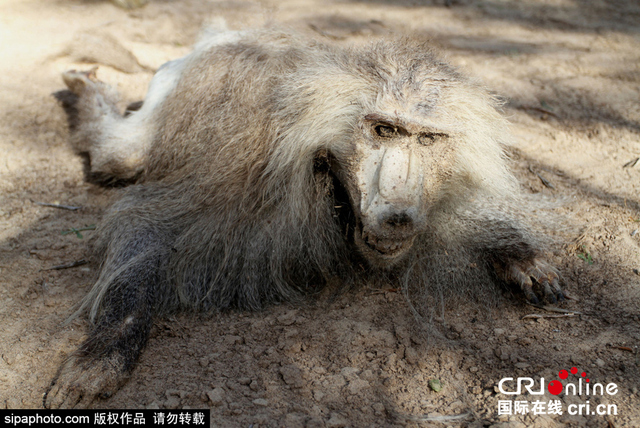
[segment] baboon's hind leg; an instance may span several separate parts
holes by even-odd
[[[97,397],[105,398],[114,394],[128,378],[148,340],[154,314],[157,308],[158,289],[163,281],[161,267],[166,256],[163,251],[164,246],[151,229],[137,229],[141,225],[133,223],[122,230],[121,240],[117,239],[110,245],[109,254],[103,270],[106,274],[106,278],[101,277],[91,292],[92,298],[99,300],[100,304],[95,326],[83,344],[63,362],[43,399],[43,405],[47,408],[63,408],[86,407]]]
[[[68,116],[70,135],[70,142],[75,151],[86,159],[85,172],[87,180],[105,185],[127,184],[135,181],[144,169],[144,164],[151,139],[150,122],[147,117],[124,118],[117,109],[118,94],[113,88],[98,80],[95,68],[86,72],[71,70],[63,73],[63,80],[69,89],[54,94],[61,102]]]

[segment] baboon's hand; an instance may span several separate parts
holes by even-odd
[[[505,280],[508,282],[517,284],[531,303],[538,303],[541,299],[551,303],[555,303],[565,298],[560,286],[560,278],[557,270],[545,262],[534,258],[533,260],[521,262],[513,262],[504,267],[503,275]]]
[[[128,377],[123,369],[122,359],[116,356],[99,359],[82,358],[72,354],[60,367],[57,374],[43,398],[43,404],[45,408],[86,408],[98,397],[106,398],[112,395]]]

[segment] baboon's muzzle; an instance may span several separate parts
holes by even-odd
[[[355,190],[358,198],[352,198],[357,218],[357,225],[353,240],[365,257],[375,264],[382,265],[393,265],[398,261],[410,250],[417,235],[424,229],[423,190],[423,180],[422,163],[419,155],[415,153],[410,146],[402,144],[392,146],[363,150],[355,178],[357,183]]]

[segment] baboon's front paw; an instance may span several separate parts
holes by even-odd
[[[70,70],[63,73],[62,76],[64,82],[71,92],[77,95],[81,95],[87,87],[91,87],[95,85],[98,81],[96,73],[97,67],[95,67],[87,71],[82,71]]]
[[[542,299],[552,304],[565,299],[565,298],[560,286],[560,278],[557,270],[545,262],[534,258],[533,260],[521,262],[513,262],[505,267],[504,275],[506,281],[517,284],[531,303],[539,303]]]
[[[123,370],[123,366],[120,358],[114,357],[99,359],[88,359],[70,356],[62,365],[43,398],[43,406],[48,409],[61,408],[86,408],[98,397],[106,398],[112,396],[127,378]]]

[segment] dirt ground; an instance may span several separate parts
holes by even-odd
[[[61,360],[81,342],[89,325],[84,318],[62,325],[91,285],[93,263],[56,271],[49,268],[86,258],[93,230],[62,234],[67,229],[96,225],[117,191],[84,184],[80,160],[68,149],[65,116],[50,93],[62,88],[61,71],[98,64],[101,79],[119,87],[125,103],[142,99],[154,69],[166,61],[187,53],[203,25],[225,21],[232,30],[278,22],[334,43],[355,43],[405,33],[429,37],[448,59],[501,95],[516,138],[511,161],[526,194],[550,206],[566,227],[551,234],[557,244],[550,260],[562,271],[571,300],[560,307],[582,313],[573,317],[528,306],[519,296],[500,291],[498,307],[450,304],[444,319],[434,321],[443,337],[427,341],[402,294],[394,290],[357,289],[338,295],[328,293],[304,304],[283,304],[258,313],[231,312],[204,318],[191,313],[157,321],[149,344],[130,381],[114,396],[93,405],[106,408],[211,408],[213,426],[464,426],[525,427],[585,426],[640,427],[640,143],[640,3],[626,0],[256,0],[154,0],[141,10],[125,11],[104,0],[0,0],[0,331],[0,408],[37,408]],[[618,394],[599,396],[543,395],[542,400],[561,400],[563,414],[498,415],[498,400],[534,402],[541,396],[507,396],[498,389],[500,378],[558,379],[559,370],[574,367],[586,372],[592,383],[616,383]],[[568,405],[589,403],[617,405],[617,415],[570,415]],[[36,205],[36,201],[83,207],[75,211]],[[429,386],[436,378],[442,383],[440,392]],[[460,416],[443,422],[433,421],[437,416]]]

